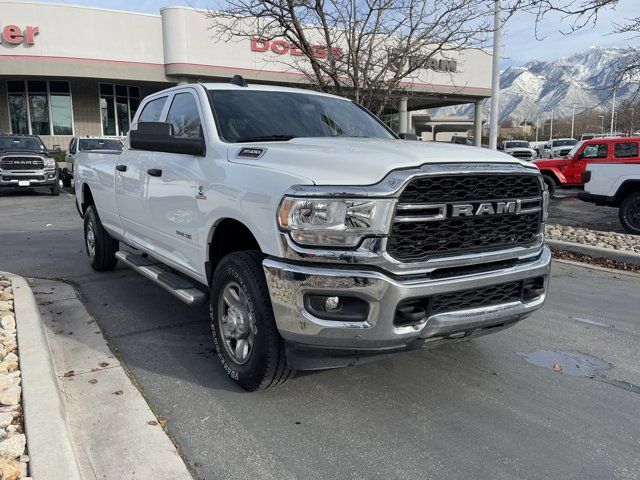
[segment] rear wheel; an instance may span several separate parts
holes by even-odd
[[[63,183],[63,187],[67,188],[71,187],[71,178],[67,170],[66,169],[62,171],[61,179]]]
[[[557,186],[555,179],[549,175],[543,174],[542,176],[544,181],[547,186],[549,193],[550,197],[553,197],[555,193]]]
[[[640,192],[636,192],[631,194],[624,199],[619,208],[619,218],[622,225],[625,230],[630,233],[640,235]]]
[[[112,270],[116,267],[117,261],[115,254],[118,250],[120,244],[108,234],[102,225],[98,216],[95,206],[91,205],[87,209],[84,216],[84,230],[86,251],[89,258],[89,262],[92,268],[97,271],[107,271]]]
[[[283,343],[276,326],[268,290],[262,267],[262,255],[256,251],[243,251],[233,253],[223,258],[215,271],[211,284],[210,305],[211,327],[218,356],[226,373],[246,390],[251,391],[272,387],[283,383],[292,376],[293,371],[288,367]]]

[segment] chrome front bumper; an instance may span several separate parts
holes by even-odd
[[[400,280],[377,271],[336,265],[322,266],[295,264],[267,258],[263,263],[278,329],[286,342],[307,348],[334,349],[356,352],[380,352],[400,350],[413,346],[448,339],[458,339],[477,334],[484,328],[488,334],[492,327],[506,326],[524,318],[542,306],[545,300],[550,270],[551,252],[544,246],[538,258],[506,268],[435,279],[427,278]],[[419,325],[399,326],[393,325],[397,306],[402,300],[475,289],[533,278],[544,277],[544,292],[527,302],[517,301],[437,314],[429,317]],[[369,305],[368,315],[365,322],[349,322],[319,319],[310,314],[305,307],[304,294],[347,295],[365,300]]]
[[[0,170],[0,186],[11,187],[39,187],[55,185],[58,181],[58,173],[57,169],[46,169],[44,170],[26,170],[14,171]],[[29,185],[20,184],[28,181]]]

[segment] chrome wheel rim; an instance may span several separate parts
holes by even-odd
[[[218,323],[224,347],[227,353],[236,364],[242,365],[248,362],[253,351],[255,336],[257,332],[255,319],[251,311],[248,299],[245,293],[236,282],[230,282],[225,285],[220,294],[218,304]]]
[[[86,237],[86,241],[87,251],[89,256],[92,261],[95,256],[95,235],[93,229],[92,223],[89,223],[87,228]]]

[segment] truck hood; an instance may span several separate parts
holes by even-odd
[[[306,178],[317,185],[370,185],[378,182],[392,170],[415,167],[425,164],[461,162],[476,163],[480,162],[530,165],[529,163],[515,159],[511,156],[492,150],[461,145],[415,141],[356,138],[317,138],[297,138],[284,142],[257,142],[233,144],[228,149],[228,160],[233,162],[278,170]],[[249,158],[238,155],[243,148],[264,150],[258,158]]]

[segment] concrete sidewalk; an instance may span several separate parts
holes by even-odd
[[[157,419],[121,364],[109,348],[99,328],[70,285],[58,281],[37,280],[29,281],[41,315],[47,344],[41,345],[42,350],[51,352],[52,367],[62,399],[63,409],[81,479],[137,479],[152,480],[164,478],[187,480],[193,479],[176,448],[162,428],[163,419]],[[26,404],[35,404],[40,400],[26,397],[28,391],[25,384]],[[28,426],[29,414],[28,407],[25,412],[25,420]],[[31,451],[34,460],[38,455],[38,451]]]

